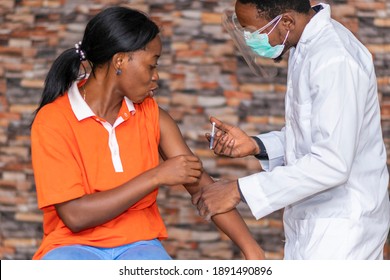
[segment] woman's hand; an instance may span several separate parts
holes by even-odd
[[[249,136],[243,131],[239,128],[223,122],[211,116],[210,121],[212,124],[214,121],[218,130],[216,133],[215,132],[213,149],[215,154],[220,155],[236,158],[244,157],[250,155],[257,155],[260,151],[258,146],[254,139]],[[210,141],[211,137],[210,133],[206,133],[206,138]]]
[[[198,157],[191,155],[180,155],[168,159],[156,167],[157,185],[171,185],[188,184],[192,184],[197,183],[202,175],[203,171],[202,164]]]

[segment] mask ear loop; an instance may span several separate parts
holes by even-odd
[[[284,40],[282,44],[283,45],[285,45],[285,43],[289,35],[290,31],[289,29]]]
[[[270,31],[270,32],[267,33],[268,36],[270,33],[272,33],[272,32],[276,27],[281,20],[282,19],[282,15],[280,15],[276,23]],[[271,20],[270,24],[272,22]]]
[[[271,25],[276,21],[277,21],[277,22],[270,32],[267,33],[267,35],[273,31],[276,26],[280,21],[282,17],[282,15],[280,15],[276,17],[264,26],[254,32],[255,33],[260,33]]]

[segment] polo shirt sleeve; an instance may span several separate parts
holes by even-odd
[[[71,129],[64,123],[55,127],[46,124],[35,120],[32,128],[31,137],[32,161],[38,200],[38,205],[41,209],[45,207],[71,200],[83,196],[85,193],[83,186],[83,182],[80,165],[78,163],[77,145],[75,145],[70,136]]]
[[[158,145],[160,141],[160,132],[159,111],[159,107],[157,103],[153,98],[149,97],[148,96],[141,104],[143,112],[146,114],[146,118],[148,119],[147,125],[151,127],[147,129],[151,129],[154,133],[151,135],[155,135],[155,140],[157,144]]]

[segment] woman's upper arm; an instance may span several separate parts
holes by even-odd
[[[180,155],[194,155],[186,143],[176,123],[169,114],[160,108],[160,128],[161,132],[160,145],[160,153],[164,160]],[[207,173],[203,172],[201,177],[197,184],[188,184],[184,185],[188,192],[192,195],[196,193],[199,189],[199,187],[211,184],[214,182],[211,178]]]
[[[163,158],[166,159],[180,155],[191,155],[193,154],[185,142],[181,133],[176,123],[168,113],[164,110],[160,108],[159,111],[161,112],[159,113],[160,119],[159,118],[160,126],[160,152]]]

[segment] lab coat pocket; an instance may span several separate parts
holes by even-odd
[[[347,219],[337,218],[318,218],[320,219],[297,220],[296,223],[298,231],[297,234],[299,237],[300,242],[295,242],[295,256],[292,258],[301,259],[346,259],[351,258],[356,238],[356,225],[351,221]]]
[[[301,104],[294,102],[294,107],[292,111],[292,120],[291,124],[295,140],[295,153],[298,159],[299,158],[309,153],[312,142],[311,133],[311,122],[312,108],[312,104],[310,103]]]

